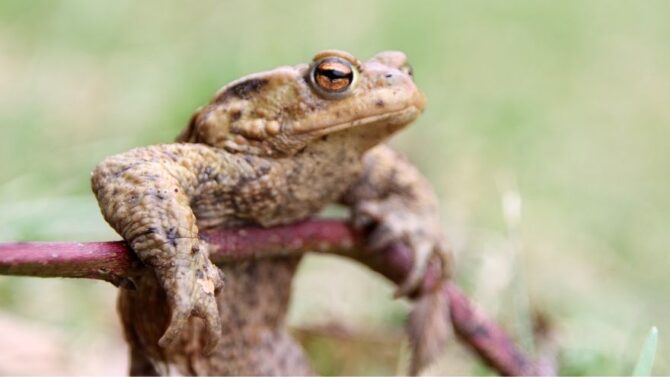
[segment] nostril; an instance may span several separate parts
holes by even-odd
[[[391,73],[387,73],[383,76],[386,78],[390,78],[393,77],[393,74]]]

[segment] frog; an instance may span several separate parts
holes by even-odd
[[[130,289],[120,289],[118,309],[130,349],[130,375],[168,374],[169,365],[175,365],[181,373],[197,375],[308,375],[314,372],[304,352],[289,333],[285,325],[293,278],[302,256],[271,256],[215,265],[209,258],[208,242],[198,236],[202,229],[254,226],[269,227],[296,223],[317,215],[326,205],[341,205],[349,210],[352,226],[363,233],[366,250],[379,251],[398,241],[412,250],[413,268],[396,292],[397,297],[416,294],[431,261],[439,261],[442,279],[450,277],[450,258],[440,226],[437,197],[427,179],[402,154],[388,145],[389,138],[413,122],[424,111],[426,99],[415,83],[408,57],[400,51],[383,51],[364,62],[341,50],[327,50],[317,53],[310,62],[281,67],[241,77],[218,90],[209,103],[197,109],[175,142],[141,147],[103,159],[92,172],[91,184],[104,219],[128,243],[147,271],[132,280]]]

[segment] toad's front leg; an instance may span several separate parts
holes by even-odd
[[[434,257],[441,262],[443,279],[450,275],[450,257],[440,229],[437,200],[431,187],[422,175],[403,156],[383,144],[368,151],[364,157],[364,168],[361,177],[349,189],[341,199],[343,203],[351,208],[353,224],[357,228],[368,231],[367,242],[369,247],[374,250],[380,250],[395,242],[403,243],[413,251],[413,266],[409,274],[396,292],[396,296],[410,295],[416,291],[423,279],[430,260]]]
[[[220,336],[221,328],[215,296],[216,291],[223,285],[222,274],[218,268],[209,261],[206,242],[199,240],[195,216],[189,205],[191,196],[199,184],[200,168],[209,162],[219,162],[216,154],[201,145],[173,144],[134,149],[126,153],[110,157],[99,164],[92,175],[92,186],[105,219],[129,244],[141,260],[153,270],[167,296],[170,310],[170,322],[159,342],[162,347],[170,346],[176,339],[192,314],[204,318],[208,333],[208,349],[213,349]]]

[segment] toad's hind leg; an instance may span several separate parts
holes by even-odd
[[[153,276],[148,275],[152,273],[148,270],[144,277],[136,280],[137,286],[135,290],[121,288],[117,302],[117,307],[121,320],[125,339],[129,347],[129,376],[155,376],[167,374],[167,365],[163,355],[163,350],[157,347],[157,342],[163,331],[168,318],[165,314],[165,297],[158,283]]]
[[[162,375],[151,361],[140,349],[135,346],[130,345],[129,361],[130,365],[129,370],[129,376],[158,376]]]

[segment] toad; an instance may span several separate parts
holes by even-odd
[[[368,248],[379,251],[393,242],[402,242],[413,251],[413,269],[396,294],[405,296],[418,288],[430,259],[439,258],[445,277],[448,272],[448,260],[437,216],[437,200],[428,182],[405,158],[385,144],[389,137],[415,120],[424,110],[425,99],[415,84],[406,56],[400,52],[383,52],[364,62],[343,51],[329,50],[318,53],[310,63],[281,67],[241,78],[219,89],[210,103],[198,110],[175,143],[142,147],[103,160],[92,173],[92,187],[106,221],[125,239],[149,271],[135,281],[136,290],[121,289],[119,307],[131,354],[131,374],[164,374],[168,363],[176,364],[182,373],[223,375],[312,374],[307,358],[286,331],[284,321],[291,290],[291,282],[300,256],[270,257],[216,266],[208,258],[208,244],[199,238],[199,230],[216,227],[233,227],[253,224],[268,227],[296,222],[311,217],[333,202],[349,208],[354,226],[366,230]]]

